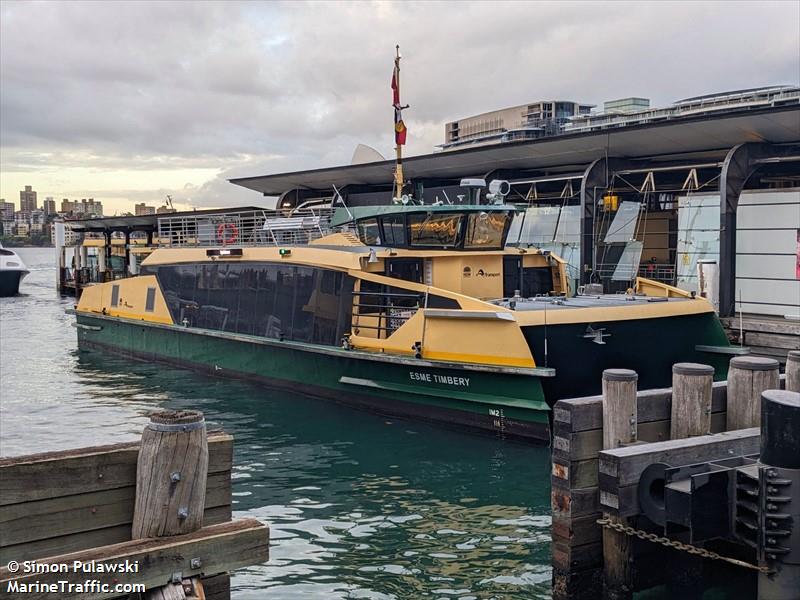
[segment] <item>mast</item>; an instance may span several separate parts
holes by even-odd
[[[400,102],[400,61],[401,57],[398,44],[397,44],[392,81],[394,116],[394,123],[396,150],[395,184],[394,189],[394,197],[400,199],[402,195],[404,183],[404,179],[402,165],[402,147],[405,143],[407,130],[402,119],[402,109],[408,108],[408,105],[402,106]]]

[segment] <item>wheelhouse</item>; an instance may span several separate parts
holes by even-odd
[[[454,250],[475,251],[502,250],[505,246],[510,226],[516,209],[509,206],[438,205],[434,206],[415,205],[411,206],[394,206],[339,208],[334,215],[331,225],[338,226],[352,224],[355,228],[360,241],[367,246],[389,247],[398,249],[421,250]]]

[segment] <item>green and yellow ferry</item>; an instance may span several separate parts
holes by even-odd
[[[673,287],[639,278],[628,294],[574,294],[569,288],[565,261],[549,252],[505,246],[515,207],[501,204],[408,205],[338,208],[328,217],[315,212],[278,215],[233,212],[201,217],[159,218],[158,247],[141,263],[139,275],[85,287],[75,310],[79,347],[196,369],[214,375],[245,378],[398,417],[412,417],[526,438],[549,439],[549,410],[556,399],[598,393],[603,369],[622,366],[638,371],[640,389],[669,386],[673,362],[692,360],[714,365],[720,378],[725,376],[729,343],[710,303]]]

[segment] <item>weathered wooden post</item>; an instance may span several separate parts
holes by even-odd
[[[208,449],[203,412],[187,410],[179,411],[166,410],[150,414],[150,422],[143,431],[137,465],[136,494],[132,530],[132,539],[170,536],[189,533],[202,528],[208,467]],[[185,598],[182,582],[175,580],[168,585],[148,591],[145,597],[149,600]],[[201,584],[196,577],[191,584],[196,590]]]
[[[623,444],[635,442],[637,438],[637,384],[638,376],[635,371],[624,369],[605,369],[602,376],[603,406],[603,449],[610,449],[616,448]]]
[[[737,356],[730,360],[728,375],[727,404],[727,427],[728,431],[760,426],[761,408],[761,395],[763,391],[770,389],[779,389],[780,385],[779,370],[779,364],[777,360],[762,357],[748,356]]]
[[[800,351],[794,350],[788,352],[786,366],[786,390],[789,391],[800,393]]]
[[[602,376],[603,404],[603,449],[616,448],[637,441],[637,386],[638,376],[635,371],[624,369],[606,369]],[[611,600],[620,600],[632,598],[633,591],[630,562],[631,540],[626,534],[604,528],[602,534],[604,570],[604,598]],[[603,519],[615,519],[612,515],[604,512]],[[619,519],[626,525],[625,519]]]
[[[672,369],[672,392],[670,436],[672,440],[702,435],[708,435],[711,431],[711,410],[714,369],[708,365],[693,363],[676,363]]]
[[[670,439],[675,440],[698,436],[711,434],[711,414],[714,368],[708,365],[693,363],[677,363],[673,365],[670,432]],[[672,558],[670,562],[670,575],[667,582],[667,589],[672,597],[691,598],[698,597],[696,582],[702,577],[701,563],[694,556],[681,554]]]

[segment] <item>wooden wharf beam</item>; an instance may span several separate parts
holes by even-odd
[[[140,443],[134,442],[0,459],[0,565],[12,560],[29,560],[130,540],[135,499],[136,467]],[[209,432],[208,437],[209,462],[203,522],[209,525],[231,520],[231,473],[233,449],[233,437],[222,432]]]
[[[191,411],[169,411],[153,415],[140,443],[126,443],[0,459],[0,563],[32,561],[47,565],[77,560],[110,563],[122,560],[139,561],[141,567],[137,573],[60,572],[48,573],[0,570],[0,598],[20,596],[9,592],[9,583],[47,583],[51,575],[62,581],[81,583],[90,580],[145,584],[148,589],[142,597],[152,600],[185,599],[188,585],[204,600],[230,600],[230,570],[267,560],[268,554],[269,528],[253,520],[231,522],[231,480],[233,437],[221,432],[206,433],[202,413]],[[58,589],[56,597],[95,598],[120,597],[120,593],[93,589]],[[25,597],[55,597],[41,585],[25,589]]]
[[[135,482],[140,441],[132,442],[28,455],[21,457],[0,458],[0,506],[31,501],[126,487]],[[209,458],[208,473],[216,473],[230,471],[233,449],[233,437],[223,432],[208,432]]]
[[[755,428],[745,429],[683,439],[666,441],[609,450],[605,450],[600,453],[599,466],[600,502],[603,509],[617,516],[625,517],[640,514],[636,490],[641,475],[648,466],[654,463],[664,463],[674,467],[727,458],[758,453],[760,442],[760,428]]]
[[[135,540],[37,560],[38,564],[64,564],[73,565],[75,561],[88,564],[93,560],[102,565],[130,561],[140,564],[140,573],[73,573],[58,573],[11,574],[6,567],[0,568],[0,598],[13,598],[18,596],[6,594],[11,579],[21,584],[43,583],[54,584],[67,579],[79,583],[89,579],[96,579],[105,584],[126,583],[142,583],[149,589],[161,586],[171,581],[174,573],[178,572],[184,577],[223,573],[268,560],[268,527],[253,519],[241,519],[235,521],[209,526],[185,535]],[[95,600],[119,597],[118,593],[60,591],[56,594],[32,591],[19,597],[46,600],[53,598]]]

